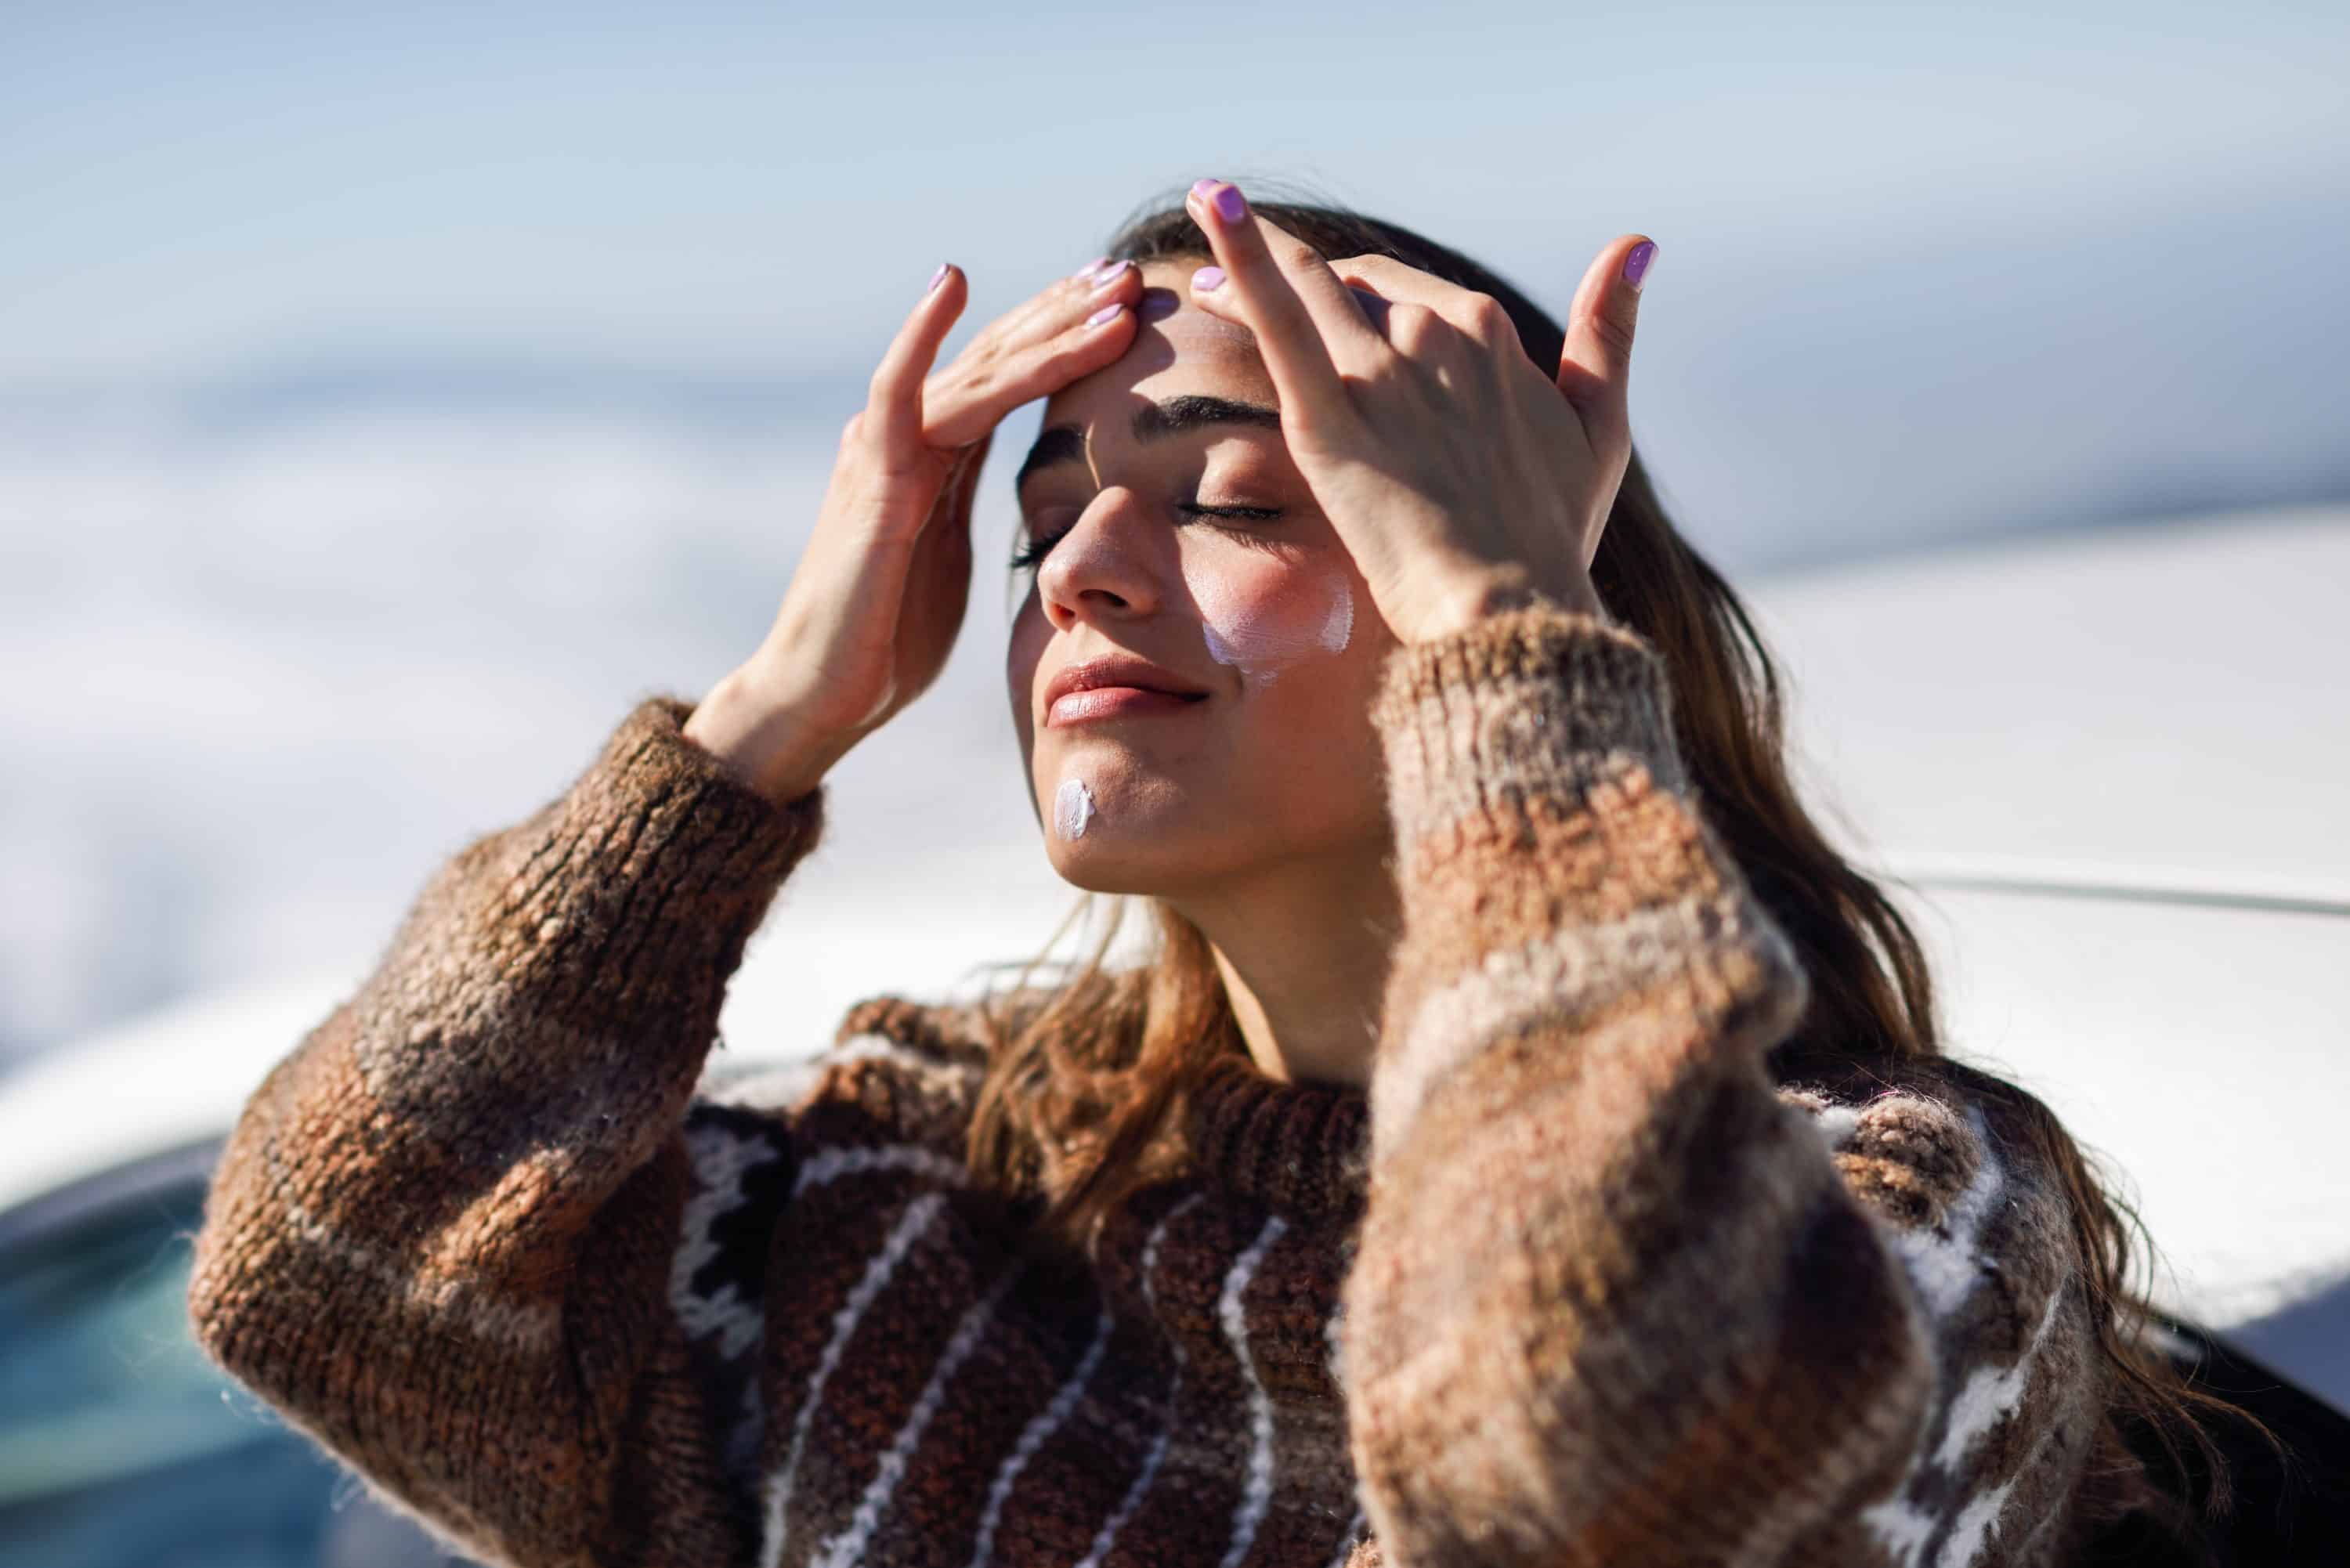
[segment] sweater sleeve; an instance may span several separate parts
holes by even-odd
[[[680,731],[688,705],[656,698],[636,708],[571,789],[522,823],[469,846],[432,878],[373,974],[260,1085],[226,1145],[197,1241],[189,1306],[199,1341],[224,1368],[472,1554],[520,1563],[741,1560],[751,1522],[728,1468],[740,1462],[740,1408],[712,1409],[705,1372],[740,1361],[756,1280],[731,1278],[710,1237],[681,1234],[790,1170],[785,1128],[725,1106],[689,1109],[730,977],[782,881],[821,835],[822,792],[777,807],[738,784]]]
[[[1403,914],[1371,1084],[1371,1179],[1358,1251],[1344,1288],[1350,1437],[1367,1514],[1396,1566],[2033,1561],[2021,1553],[1975,1557],[1988,1540],[2016,1547],[2050,1477],[2079,1463],[2090,1360],[2061,1206],[2021,1159],[2003,1160],[1980,1114],[1926,1096],[1858,1104],[1775,1088],[1764,1059],[1803,1012],[1807,983],[1784,940],[1700,816],[1674,743],[1660,660],[1630,633],[1543,602],[1392,654],[1373,714],[1385,747]]]

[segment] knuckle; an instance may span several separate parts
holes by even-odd
[[[1612,311],[1603,311],[1596,315],[1592,323],[1595,333],[1610,354],[1619,358],[1628,357],[1633,345],[1634,327],[1630,317]]]
[[[1391,306],[1389,317],[1389,337],[1399,346],[1407,348],[1427,346],[1443,334],[1445,324],[1434,310],[1416,304],[1401,303]]]
[[[1277,263],[1284,271],[1295,272],[1307,271],[1321,264],[1322,259],[1318,252],[1303,241],[1292,239],[1281,243],[1275,249],[1274,254]]]
[[[1466,318],[1479,336],[1497,336],[1504,332],[1514,332],[1507,312],[1497,298],[1488,294],[1471,292],[1466,302]]]

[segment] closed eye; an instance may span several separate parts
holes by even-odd
[[[1010,569],[1016,571],[1032,568],[1038,565],[1050,550],[1071,529],[1064,528],[1040,539],[1032,539],[1015,551],[1008,563]]]
[[[1176,503],[1175,510],[1187,515],[1226,518],[1249,521],[1268,521],[1279,518],[1283,514],[1281,509],[1231,505],[1209,505],[1192,502]],[[1033,539],[1014,552],[1009,563],[1010,569],[1018,570],[1034,568],[1071,529],[1066,527],[1040,538]]]
[[[1215,506],[1188,502],[1177,504],[1177,510],[1191,515],[1223,516],[1256,520],[1270,520],[1282,515],[1281,509],[1232,505]]]

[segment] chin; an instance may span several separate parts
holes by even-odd
[[[1160,857],[1133,854],[1130,847],[1094,837],[1102,829],[1098,821],[1090,826],[1083,840],[1051,838],[1046,845],[1047,858],[1058,877],[1082,891],[1108,895],[1148,895],[1163,891],[1167,877],[1152,873],[1162,868],[1149,864]]]
[[[1164,820],[1129,819],[1112,825],[1097,815],[1089,819],[1082,835],[1071,837],[1056,831],[1050,808],[1044,814],[1045,849],[1049,863],[1060,879],[1083,891],[1106,895],[1166,896],[1198,881],[1208,867],[1202,851],[1208,848]]]

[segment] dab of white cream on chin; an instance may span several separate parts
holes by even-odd
[[[1097,813],[1093,798],[1083,782],[1074,777],[1063,781],[1056,792],[1055,799],[1054,823],[1056,833],[1064,838],[1074,839],[1082,836],[1090,819]]]

